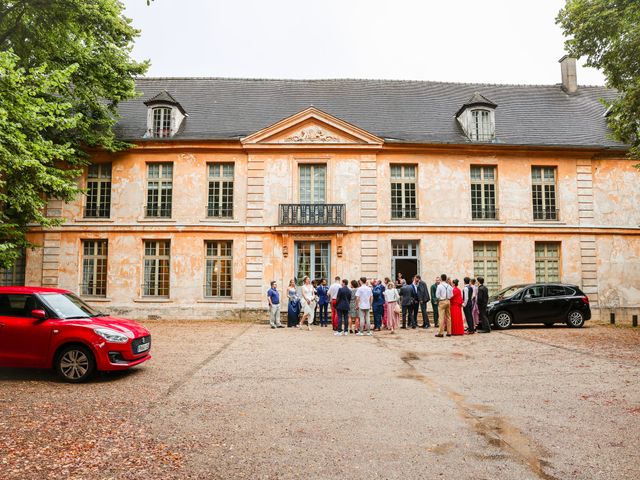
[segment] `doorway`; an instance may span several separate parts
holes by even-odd
[[[328,279],[330,270],[330,242],[295,242],[295,274],[296,284],[301,285],[304,277],[307,276],[312,280],[318,280],[323,278]]]
[[[420,243],[416,240],[392,240],[392,273],[394,281],[397,279],[397,274],[402,273],[404,279],[409,283],[413,277],[420,272],[419,263],[419,252],[418,247]]]

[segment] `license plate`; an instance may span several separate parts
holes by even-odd
[[[140,344],[138,347],[137,352],[140,353],[149,350],[150,346],[150,343],[146,343],[144,344]]]

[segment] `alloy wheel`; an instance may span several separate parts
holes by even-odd
[[[578,311],[571,311],[568,317],[568,323],[573,327],[580,327],[582,326],[584,322],[582,313]]]
[[[507,312],[499,312],[496,316],[495,320],[496,326],[500,329],[505,329],[510,327],[512,323],[512,319],[510,314]]]
[[[64,377],[70,380],[77,380],[86,375],[90,365],[90,360],[84,352],[80,350],[70,350],[65,352],[60,359],[60,371]]]

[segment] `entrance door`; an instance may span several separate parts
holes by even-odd
[[[403,278],[409,283],[414,276],[419,273],[418,241],[410,240],[392,240],[392,271],[394,279],[396,279],[398,273],[402,273]]]
[[[306,275],[312,280],[318,280],[323,278],[328,279],[330,270],[330,242],[295,242],[295,278],[298,285],[302,284],[303,279]]]

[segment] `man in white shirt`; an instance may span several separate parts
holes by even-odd
[[[330,287],[327,294],[329,296],[331,303],[331,311],[333,331],[337,331],[338,327],[338,313],[336,307],[336,301],[339,289],[341,288],[341,280],[339,276],[336,276],[334,283]]]
[[[360,325],[359,332],[355,335],[362,336],[365,323],[366,323],[367,335],[372,336],[370,319],[369,316],[369,311],[371,307],[371,300],[373,295],[371,287],[367,285],[367,281],[366,277],[361,277],[360,282],[360,286],[356,292],[356,305],[358,310],[360,321]]]
[[[451,319],[450,300],[453,295],[453,289],[449,282],[450,282],[446,274],[441,274],[441,281],[436,290],[436,296],[438,300],[439,320],[439,332],[434,336],[439,337],[445,337],[444,330],[446,326],[446,335],[451,335]]]

